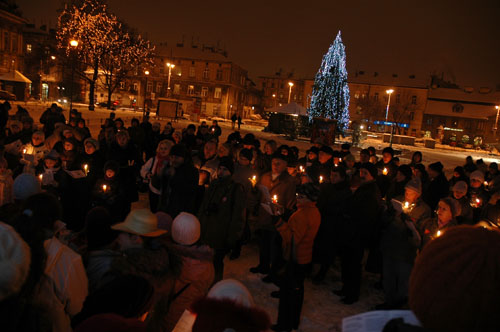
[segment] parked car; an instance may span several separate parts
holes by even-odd
[[[109,106],[108,102],[101,102],[97,104],[100,107],[106,108],[110,108],[110,109],[115,110],[117,105],[119,105],[119,101],[118,100],[114,100],[116,101],[111,102],[111,106],[109,107]]]
[[[12,100],[15,101],[17,96],[5,90],[0,90],[0,99],[8,100]]]

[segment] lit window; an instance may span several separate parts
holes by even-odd
[[[27,44],[26,47],[26,49],[27,53],[31,53],[32,51],[32,45],[31,44]]]
[[[208,95],[208,87],[202,87],[201,94],[202,97],[207,97]]]
[[[152,92],[153,88],[153,82],[148,82],[147,85],[147,89],[146,91],[148,92]]]
[[[209,68],[207,67],[205,67],[203,74],[203,79],[209,79]]]
[[[194,89],[194,85],[189,85],[188,87],[187,94],[191,96],[194,95],[195,91]]]
[[[223,72],[222,69],[218,69],[216,75],[216,80],[222,80],[223,76]]]
[[[162,84],[161,83],[157,83],[156,88],[156,93],[160,93],[162,88]]]
[[[138,91],[138,83],[133,83],[133,89],[134,91]]]
[[[173,94],[176,95],[178,95],[180,92],[180,84],[174,84]]]
[[[126,88],[126,83],[124,82],[120,82],[120,89],[122,89],[122,90]]]
[[[360,96],[359,91],[357,91],[354,96],[355,99],[359,99]]]
[[[221,98],[222,91],[220,87],[216,87],[215,90],[214,94],[214,98],[219,99]]]
[[[189,77],[195,77],[195,67],[190,67],[189,72]]]

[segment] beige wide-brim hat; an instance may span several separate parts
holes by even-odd
[[[116,224],[111,227],[112,229],[146,237],[158,237],[168,232],[158,228],[158,219],[156,215],[152,213],[149,209],[137,209],[130,212],[126,218],[124,222]]]

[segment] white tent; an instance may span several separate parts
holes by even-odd
[[[278,113],[294,115],[302,115],[306,116],[307,114],[307,109],[301,106],[294,102],[278,107],[270,108],[271,109],[266,109],[266,112]]]

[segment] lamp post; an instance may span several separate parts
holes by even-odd
[[[385,121],[387,124],[388,120],[388,116],[390,104],[390,101],[391,95],[394,91],[393,89],[389,89],[385,92],[389,95],[388,100],[388,101],[386,109]],[[393,133],[394,129],[392,123],[390,127],[391,128],[390,145],[390,147],[392,147]],[[385,125],[386,127],[386,124]]]
[[[146,81],[144,89],[144,97],[143,112],[143,116],[145,115],[146,109],[146,101],[147,93],[148,77],[150,73],[147,69],[144,73],[146,77]]]
[[[171,75],[171,71],[175,66],[174,64],[168,63],[166,64],[169,69],[168,71],[168,75],[167,92],[167,97],[171,96],[170,95],[170,85]]]
[[[289,88],[288,104],[290,103],[291,93],[292,88],[294,85],[294,83],[290,82],[288,82]]]
[[[495,133],[495,140],[496,138],[497,133],[498,117],[499,119],[500,106],[496,105],[498,106],[495,106],[495,107],[497,111],[495,125],[494,129]]]
[[[71,40],[70,43],[70,45],[73,49],[73,56],[71,76],[70,95],[70,104],[69,111],[68,124],[71,117],[72,104],[73,100],[73,93],[74,77],[75,65],[76,57],[75,59],[74,49],[75,51],[79,44],[80,43],[76,40]]]
[[[276,107],[276,94],[272,94],[272,97],[274,101],[274,107]]]

